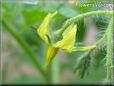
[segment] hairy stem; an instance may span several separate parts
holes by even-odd
[[[61,29],[62,30],[63,30],[67,27],[72,23],[77,21],[83,18],[97,15],[101,16],[105,16],[103,15],[108,16],[113,16],[113,11],[91,11],[93,12],[89,12],[81,14],[80,14],[72,18],[68,19]]]
[[[114,71],[112,67],[114,66],[113,63],[113,19],[112,17],[108,26],[107,33],[107,64],[106,62],[107,70],[107,79],[110,81],[114,81],[114,77],[113,73]],[[114,85],[114,82],[113,83]]]

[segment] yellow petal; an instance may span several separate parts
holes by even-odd
[[[75,38],[77,31],[76,25],[72,26],[74,25],[70,25],[64,32],[62,35],[63,37],[64,38],[53,45],[54,47],[63,49],[67,52],[72,52],[75,41]]]
[[[63,33],[62,36],[63,36],[67,35],[70,30],[71,30],[74,25],[75,24],[72,24],[67,28],[66,29]]]
[[[47,52],[46,61],[45,67],[47,67],[53,59],[57,53],[58,52],[58,48],[55,48],[51,46],[50,45]]]
[[[47,43],[49,43],[49,41],[47,36],[50,20],[51,22],[52,17],[56,15],[57,13],[57,11],[51,14],[50,12],[46,17],[45,17],[42,23],[38,29],[37,28],[37,32],[42,39],[43,40]]]

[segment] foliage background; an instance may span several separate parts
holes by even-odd
[[[108,7],[102,6],[101,7],[91,6],[82,7],[79,5],[83,4],[99,4],[99,2],[111,4],[113,0],[105,0],[105,2],[102,0],[95,0],[97,1],[89,0],[38,0],[3,0],[1,4],[2,4],[2,21],[0,21],[0,22],[5,21],[7,25],[11,26],[11,29],[16,32],[17,36],[23,40],[29,47],[29,50],[33,52],[37,60],[39,60],[40,63],[43,69],[44,65],[45,59],[45,54],[47,50],[47,45],[42,41],[38,35],[37,36],[36,30],[39,26],[43,20],[46,15],[50,12],[58,11],[58,15],[54,18],[51,25],[55,30],[61,28],[64,23],[66,20],[82,13],[93,11],[102,10],[112,10],[112,9],[108,4]],[[2,83],[39,83],[37,84],[47,83],[45,79],[44,79],[39,71],[37,71],[27,53],[25,53],[22,47],[11,34],[4,28],[6,28],[4,24],[2,26],[2,35],[1,39],[2,43],[1,49],[2,47],[1,55],[2,53],[1,63],[2,61],[2,66],[1,70],[2,74]],[[102,45],[99,50],[99,51],[95,50],[93,54],[92,53],[91,65],[88,64],[89,70],[89,75],[87,75],[83,78],[79,78],[79,72],[73,73],[73,69],[76,64],[76,60],[84,53],[82,52],[73,52],[69,54],[64,52],[61,50],[57,55],[53,62],[48,71],[46,71],[49,76],[51,79],[49,83],[60,83],[65,84],[72,83],[70,84],[83,83],[100,83],[105,79],[106,75],[105,60],[103,59],[106,55],[105,50]],[[77,42],[83,42],[85,46],[86,45],[89,45],[94,43],[100,38],[101,38],[104,33],[109,21],[109,18],[104,16],[100,17],[98,16],[94,16],[96,17],[91,17],[84,19],[78,21],[80,22],[76,22],[78,26],[78,31],[76,39]],[[77,2],[79,6],[76,5]]]

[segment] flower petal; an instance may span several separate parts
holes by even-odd
[[[57,53],[58,52],[58,48],[55,48],[51,46],[49,46],[47,53],[47,54],[46,58],[47,56],[46,61],[45,67],[47,67],[53,59]]]
[[[66,52],[72,52],[75,41],[75,36],[77,32],[77,30],[76,25],[71,24],[63,33],[63,35],[62,33],[63,39],[54,44],[53,47],[64,49]]]
[[[57,13],[57,11],[51,14],[50,12],[46,17],[45,17],[42,23],[38,29],[37,28],[37,32],[42,39],[43,40],[47,43],[49,44],[48,36],[47,32],[48,34],[49,24],[53,16],[55,16]]]

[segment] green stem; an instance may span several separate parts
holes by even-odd
[[[107,78],[108,80],[113,82],[113,84],[114,84],[113,80],[114,82],[114,77],[113,73],[114,71],[112,67],[114,66],[113,63],[113,19],[112,17],[108,26],[107,33],[107,65],[106,63],[107,67]]]
[[[59,61],[58,57],[56,57],[53,62],[52,65],[52,78],[51,76],[52,80],[52,84],[59,84],[60,80],[60,68]]]
[[[74,47],[73,51],[86,51],[91,50],[95,48],[99,45],[105,42],[106,40],[106,34],[105,32],[104,36],[93,45],[80,47]]]
[[[49,83],[52,84],[56,84],[60,83],[60,67],[58,59],[58,57],[55,57],[53,61],[49,66],[47,72],[49,73],[48,76],[50,80]]]
[[[67,27],[72,23],[77,21],[83,18],[97,15],[104,16],[102,15],[113,16],[113,11],[91,11],[93,12],[89,12],[81,14],[80,14],[72,18],[68,19],[61,29],[62,30],[63,30]]]
[[[39,62],[37,58],[36,60],[37,56],[36,58],[33,53],[30,49],[27,43],[19,36],[18,37],[18,33],[17,35],[16,32],[11,28],[14,28],[7,24],[7,23],[4,19],[2,22],[3,26],[6,30],[10,32],[10,33],[16,40],[20,45],[26,53],[33,63],[34,65],[42,75],[48,82],[48,80],[47,75],[43,69],[42,68],[40,64],[39,65],[40,61]]]

